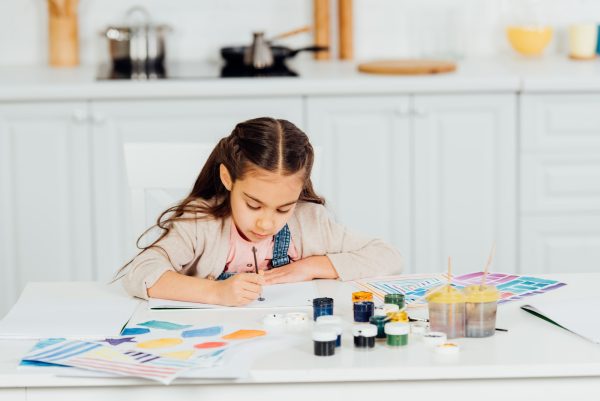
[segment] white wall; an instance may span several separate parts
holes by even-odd
[[[491,55],[510,51],[503,34],[503,24],[523,15],[532,15],[558,28],[548,53],[564,53],[564,26],[577,21],[600,21],[600,1],[596,0],[355,0],[355,48],[356,58],[423,56],[435,55],[448,56],[466,56]],[[107,59],[107,48],[100,32],[109,25],[121,22],[125,11],[133,5],[142,4],[151,12],[157,22],[170,24],[175,29],[168,44],[169,58],[185,60],[219,59],[218,50],[223,45],[249,43],[252,30],[261,29],[273,34],[312,22],[312,0],[80,0],[80,17],[81,59],[83,64],[93,64]],[[45,0],[0,0],[0,65],[45,64],[47,57],[47,13]],[[293,47],[311,43],[311,35],[304,34],[285,42]]]

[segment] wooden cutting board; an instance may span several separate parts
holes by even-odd
[[[437,74],[451,72],[456,70],[456,65],[453,61],[418,59],[400,59],[396,60],[381,60],[362,63],[357,66],[360,72],[376,74],[399,75]]]

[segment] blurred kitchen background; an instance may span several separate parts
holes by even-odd
[[[446,53],[460,57],[508,54],[509,48],[504,32],[505,26],[526,15],[530,17],[528,24],[535,20],[554,27],[556,34],[547,53],[566,52],[566,27],[573,23],[598,20],[600,16],[600,2],[590,0],[354,0],[354,49],[356,58],[442,56]],[[227,44],[243,43],[249,40],[249,33],[255,30],[262,30],[272,34],[287,31],[295,27],[313,24],[313,2],[308,0],[176,0],[172,2],[163,0],[80,0],[79,7],[80,55],[82,64],[94,64],[107,59],[106,41],[98,34],[108,26],[122,22],[126,11],[132,6],[143,5],[151,14],[155,22],[173,26],[173,33],[169,36],[168,57],[175,60],[217,60],[219,48]],[[0,65],[41,65],[47,63],[47,6],[45,0],[2,0],[0,19]],[[305,36],[299,35],[286,41],[291,46],[299,46],[312,42]],[[332,30],[332,52],[336,54],[336,31]],[[332,25],[336,14],[332,9]],[[335,0],[331,4],[333,10],[337,5]]]
[[[288,119],[307,132],[317,152],[312,181],[338,219],[353,230],[389,241],[405,255],[407,274],[444,271],[447,257],[452,256],[457,274],[482,269],[493,244],[498,246],[493,271],[532,274],[599,271],[600,251],[600,67],[598,35],[600,0],[4,0],[0,2],[0,317],[8,310],[28,281],[110,280],[116,270],[135,253],[135,239],[161,212],[186,194],[211,148],[240,121],[266,115]]]

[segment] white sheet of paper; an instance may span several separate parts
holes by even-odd
[[[263,295],[264,301],[255,301],[247,305],[242,308],[263,308],[288,307],[311,306],[313,298],[317,298],[317,291],[315,282],[306,282],[279,284],[271,285],[263,287]],[[148,306],[152,309],[204,309],[227,308],[227,307],[219,305],[196,303],[150,298]]]
[[[528,304],[523,306],[523,308],[528,308],[545,316],[568,330],[585,338],[595,343],[600,344],[600,320],[597,319],[598,310],[600,310],[600,297],[580,297],[582,298],[553,300],[537,300]]]
[[[0,323],[0,339],[33,339],[56,338],[101,339],[112,336],[117,336],[133,314],[140,301],[126,294],[118,283],[111,285],[95,282],[36,282],[27,284],[19,299],[6,316]]]

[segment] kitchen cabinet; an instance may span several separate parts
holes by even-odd
[[[316,159],[313,171],[314,183],[317,192],[323,195],[337,220],[352,230],[372,237],[383,238],[401,250],[407,261],[411,260],[412,245],[411,198],[411,137],[408,96],[392,96],[328,97],[307,97],[307,132],[315,149]]]
[[[445,270],[447,256],[454,257],[456,271],[470,271],[482,268],[492,244],[497,243],[496,268],[505,271],[517,271],[516,256],[516,95],[429,95],[354,97],[312,97],[307,99],[307,127],[313,141],[320,152],[321,184],[317,186],[327,197],[341,222],[366,234],[383,238],[394,245],[406,256],[406,272],[436,272]]]
[[[598,111],[600,94],[527,94],[522,96],[520,116],[522,178],[520,184],[521,220],[521,265],[533,272],[597,272],[600,253],[600,118]]]
[[[40,281],[92,280],[98,278],[94,257],[92,226],[92,212],[95,201],[92,195],[92,179],[91,162],[92,145],[91,128],[86,119],[89,103],[83,101],[77,102],[29,103],[0,104],[0,262],[2,278],[0,282],[0,317],[16,299],[28,281]]]

